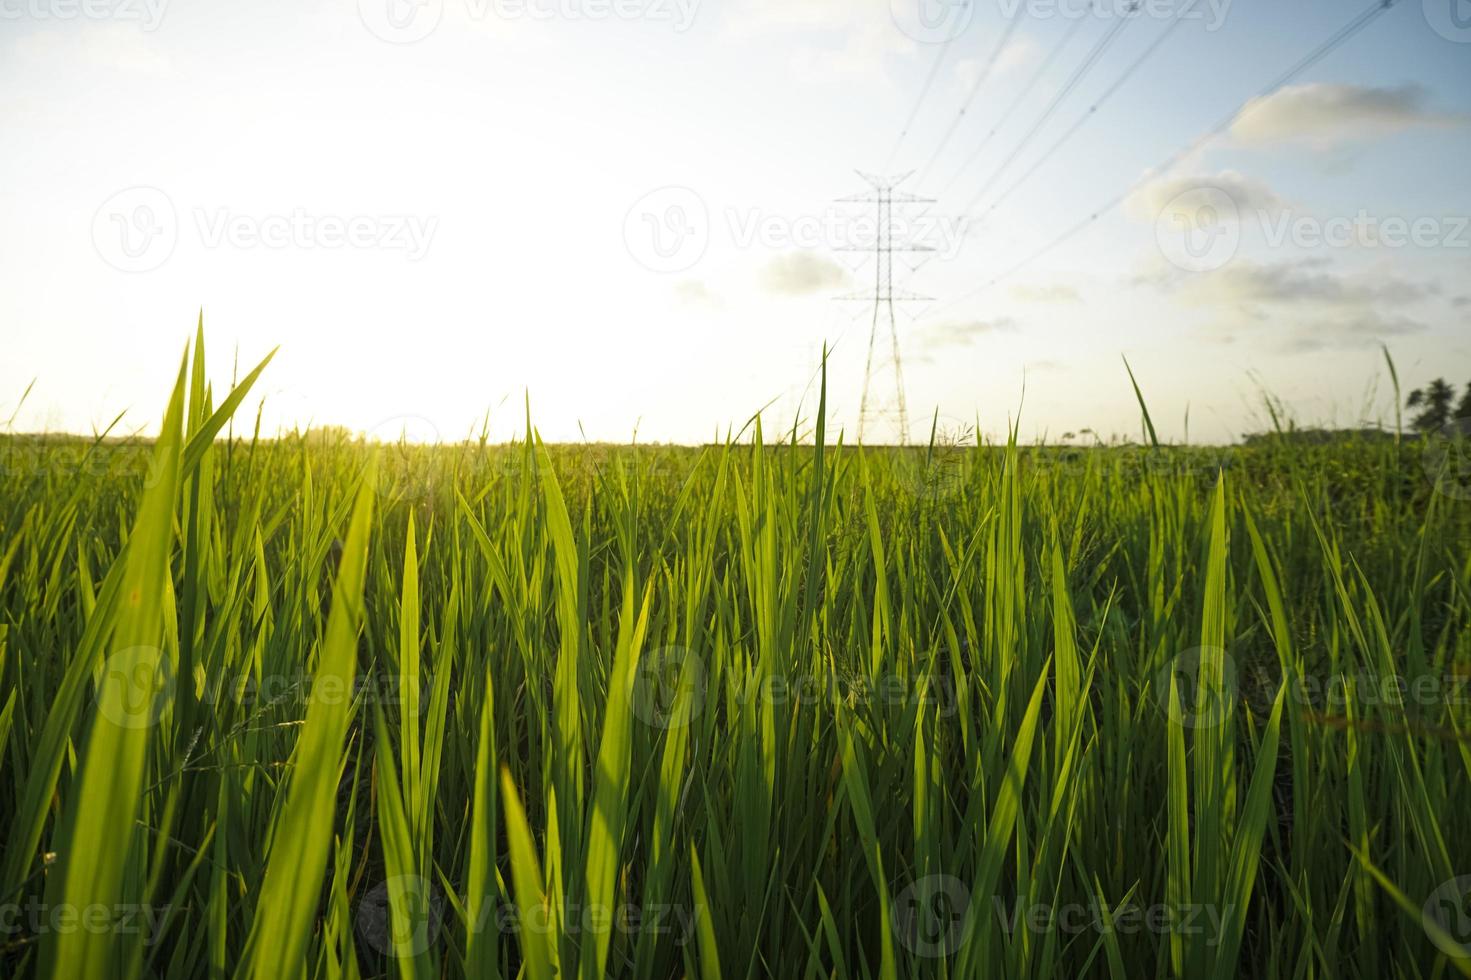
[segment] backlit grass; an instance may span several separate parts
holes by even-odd
[[[531,427],[516,445],[372,446],[349,438],[259,440],[232,414],[257,376],[218,399],[205,378],[201,337],[183,364],[156,443],[0,440],[0,897],[5,976],[803,977],[1419,977],[1469,971],[1471,843],[1471,502],[1428,475],[1418,439],[1259,444],[1238,449],[978,447],[859,450],[825,429],[820,405],[801,444],[754,427],[724,445],[695,449],[542,446]]]

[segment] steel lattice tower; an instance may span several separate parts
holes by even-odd
[[[896,302],[928,301],[929,298],[894,288],[892,262],[894,252],[926,252],[934,249],[906,241],[895,241],[892,222],[894,205],[925,204],[934,201],[895,190],[912,172],[893,177],[880,177],[858,171],[859,175],[871,185],[871,192],[838,199],[843,203],[870,203],[876,206],[876,237],[872,244],[848,246],[848,250],[875,252],[875,275],[873,293],[855,293],[838,299],[873,303],[873,311],[860,408],[858,439],[861,444],[871,424],[888,416],[893,411],[901,445],[907,444],[909,429],[899,341],[894,306]],[[884,355],[880,350],[880,320],[887,319],[890,352],[887,356],[892,365],[895,388],[892,404],[879,396],[874,385],[875,375],[885,373]]]

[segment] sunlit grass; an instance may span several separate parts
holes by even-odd
[[[765,443],[758,425],[740,442],[700,449],[541,446],[531,426],[517,445],[371,445],[353,438],[219,438],[257,375],[214,405],[199,337],[154,444],[4,439],[0,481],[0,805],[5,976],[548,977],[1434,976],[1461,969],[1471,866],[1471,502],[1436,490],[1415,441],[1266,442],[1241,449],[968,447],[865,451],[841,444],[817,417],[811,444]]]

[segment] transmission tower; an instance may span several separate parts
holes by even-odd
[[[892,206],[934,202],[896,189],[913,171],[894,177],[880,177],[857,171],[871,187],[871,192],[838,199],[842,203],[870,203],[876,206],[876,237],[872,244],[847,246],[847,250],[875,252],[875,276],[873,293],[861,292],[837,298],[842,300],[872,302],[873,311],[860,408],[858,436],[860,444],[873,423],[893,415],[901,444],[907,444],[909,430],[902,364],[894,306],[896,302],[930,301],[930,298],[894,288],[892,262],[894,252],[930,252],[933,248],[903,240],[895,241],[892,223]],[[892,364],[895,388],[892,402],[880,396],[875,387],[875,376],[886,373],[885,358]],[[887,319],[890,354],[880,352],[880,319]]]

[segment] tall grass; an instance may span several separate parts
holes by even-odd
[[[530,425],[516,445],[370,446],[345,438],[219,438],[260,370],[214,406],[200,332],[153,442],[0,441],[0,930],[0,974],[19,976],[555,977],[1432,976],[1470,972],[1471,814],[1471,506],[1425,476],[1415,439],[1194,450],[1159,445],[1145,411],[1149,446],[1083,450],[1005,445],[909,451],[850,448],[825,429],[823,400],[812,443],[748,441],[695,449],[543,446]]]

